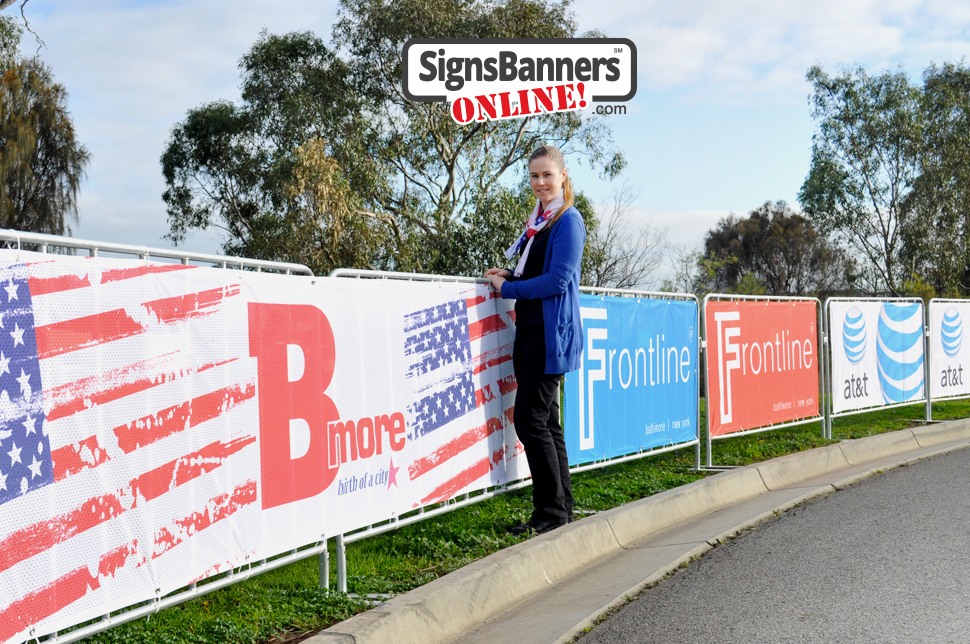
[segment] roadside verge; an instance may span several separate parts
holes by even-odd
[[[484,558],[304,640],[310,644],[352,643],[357,644],[443,644],[453,641],[505,611],[585,569],[622,552],[654,535],[777,490],[806,487],[797,501],[843,486],[872,474],[929,455],[928,450],[948,451],[970,445],[970,420],[960,420],[853,440],[785,456],[723,473],[585,518],[571,525],[521,543]],[[821,487],[808,483],[823,475],[837,475],[844,470],[846,475]],[[767,512],[759,512],[741,522],[744,526],[762,519]],[[643,578],[655,578],[661,571],[652,571]]]

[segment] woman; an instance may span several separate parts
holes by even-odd
[[[573,192],[560,149],[544,145],[533,152],[529,161],[530,185],[538,203],[528,219],[526,230],[505,253],[508,259],[520,254],[515,270],[489,268],[484,275],[503,298],[516,299],[515,310],[516,333],[513,351],[513,366],[518,385],[513,419],[519,439],[523,444],[533,479],[533,512],[529,521],[509,528],[512,534],[543,533],[572,521],[573,503],[565,442],[560,421],[559,385],[564,373],[578,369],[581,361],[583,337],[579,307],[580,267],[586,233],[581,215],[573,206]]]

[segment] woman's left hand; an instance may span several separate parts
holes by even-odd
[[[493,273],[486,276],[490,281],[492,286],[499,294],[501,297],[502,284],[507,281],[503,275],[499,273]]]

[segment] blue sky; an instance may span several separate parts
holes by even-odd
[[[861,64],[871,72],[900,67],[915,79],[931,61],[960,60],[970,49],[970,3],[908,0],[731,0],[641,0],[635,3],[579,0],[572,4],[582,30],[597,29],[610,36],[630,38],[638,47],[638,90],[625,115],[610,117],[614,135],[630,162],[621,179],[612,185],[580,168],[570,168],[579,188],[599,202],[609,201],[612,190],[624,181],[639,194],[630,212],[631,224],[665,227],[672,242],[699,243],[705,231],[727,212],[744,213],[771,199],[793,203],[808,170],[812,131],[805,71],[815,63],[835,73],[841,65]],[[164,185],[158,160],[173,125],[191,108],[216,99],[239,100],[237,63],[264,27],[273,33],[310,29],[328,41],[338,6],[330,0],[238,0],[61,2],[30,0],[25,10],[33,28],[47,44],[39,53],[70,93],[69,103],[79,138],[93,155],[79,201],[80,221],[75,237],[166,247],[167,224],[161,195]],[[201,233],[191,236],[182,247],[203,252],[219,252],[219,235]],[[33,55],[37,46],[31,34],[25,34],[21,49]]]

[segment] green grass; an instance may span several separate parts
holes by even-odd
[[[86,642],[110,644],[252,644],[292,641],[366,609],[366,605],[335,592],[318,591],[317,558],[312,557],[193,600],[89,638]],[[529,518],[531,507],[531,488],[525,488],[348,545],[348,588],[351,593],[400,593],[421,585],[524,539],[507,534],[506,527]],[[917,424],[923,413],[922,404],[840,418],[833,423],[833,440],[822,439],[820,422],[714,441],[713,462],[719,465],[745,465],[843,440],[898,430]],[[695,451],[690,448],[576,474],[572,479],[578,519],[590,512],[601,511],[697,480],[710,474],[692,472]],[[934,403],[935,420],[970,417],[970,400]]]

